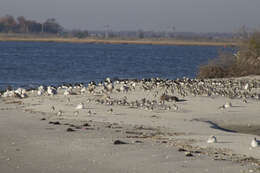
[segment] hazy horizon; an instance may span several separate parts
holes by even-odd
[[[260,0],[252,0],[248,1],[240,0],[160,0],[133,0],[129,1],[123,0],[75,0],[72,2],[69,0],[46,0],[42,1],[32,0],[0,0],[0,17],[7,14],[15,16],[23,16],[29,19],[36,20],[42,22],[49,18],[55,18],[63,26],[67,29],[76,29],[101,30],[108,29],[104,26],[109,24],[109,29],[114,30],[136,30],[141,29],[145,30],[166,31],[171,31],[173,26],[175,27],[177,32],[232,32],[244,25],[252,29],[260,29]]]

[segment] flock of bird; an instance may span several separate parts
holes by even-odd
[[[49,86],[45,87],[40,85],[37,89],[29,89],[19,88],[15,90],[9,89],[0,92],[0,97],[15,97],[23,99],[33,93],[39,96],[45,95],[49,96],[53,96],[60,93],[62,90],[64,96],[83,94],[87,93],[93,96],[98,96],[94,101],[99,104],[128,106],[131,108],[142,108],[148,110],[160,109],[167,110],[174,109],[176,112],[179,108],[176,103],[182,100],[177,97],[185,98],[187,96],[221,96],[231,98],[241,98],[246,103],[248,99],[253,99],[260,100],[260,80],[254,79],[214,79],[210,80],[198,79],[191,79],[183,77],[183,79],[167,80],[156,78],[137,80],[136,79],[130,80],[117,80],[113,81],[109,78],[107,78],[102,82],[98,84],[91,82],[86,86],[79,84],[74,86],[70,85],[63,85],[59,87]],[[153,99],[143,98],[139,100],[135,100],[129,101],[127,96],[117,99],[110,96],[111,93],[130,93],[138,88],[144,92],[153,93]],[[84,103],[79,103],[75,108],[74,115],[78,115],[80,110],[85,108]],[[217,140],[216,136],[210,136],[206,143],[217,143]],[[218,108],[222,109],[232,107],[231,102],[227,102]],[[250,146],[254,148],[259,146],[259,141],[253,139]],[[63,111],[59,110],[57,113],[58,117],[63,115]],[[55,107],[51,106],[51,111],[55,112]],[[112,113],[114,109],[110,108],[108,112]],[[171,105],[164,104],[167,102],[172,102]],[[68,102],[71,100],[68,96]],[[87,114],[91,114],[90,110]]]

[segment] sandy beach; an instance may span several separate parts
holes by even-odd
[[[87,86],[79,85],[74,86],[68,85],[58,87],[40,87],[36,89],[24,90],[23,89],[3,91],[0,97],[0,167],[3,172],[147,172],[217,172],[235,173],[240,172],[260,172],[260,147],[251,147],[251,141],[255,138],[260,141],[260,75],[239,78],[203,80],[186,78],[174,80],[151,79],[141,80],[114,80],[106,79],[103,83],[97,84],[91,83]],[[208,138],[213,135],[217,140],[211,143],[207,142]]]

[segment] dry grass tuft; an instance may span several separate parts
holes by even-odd
[[[256,33],[252,34],[250,38],[244,41],[240,44],[239,51],[235,54],[233,54],[229,52],[224,52],[220,53],[218,57],[212,60],[207,64],[199,67],[199,71],[197,75],[198,78],[216,78],[233,77],[237,77],[251,75],[260,75],[260,32],[254,32]]]

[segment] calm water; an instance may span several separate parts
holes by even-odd
[[[174,46],[152,45],[132,45],[122,44],[118,45],[104,44],[51,43],[25,42],[0,42],[0,88],[2,89],[8,86],[19,87],[33,87],[41,84],[46,85],[59,85],[65,83],[74,83],[81,82],[86,83],[90,81],[98,81],[102,80],[106,77],[117,78],[136,78],[140,79],[144,78],[157,77],[172,79],[179,77],[195,77],[198,67],[202,63],[206,63],[209,59],[217,56],[219,50],[223,49],[222,47],[202,46]]]

